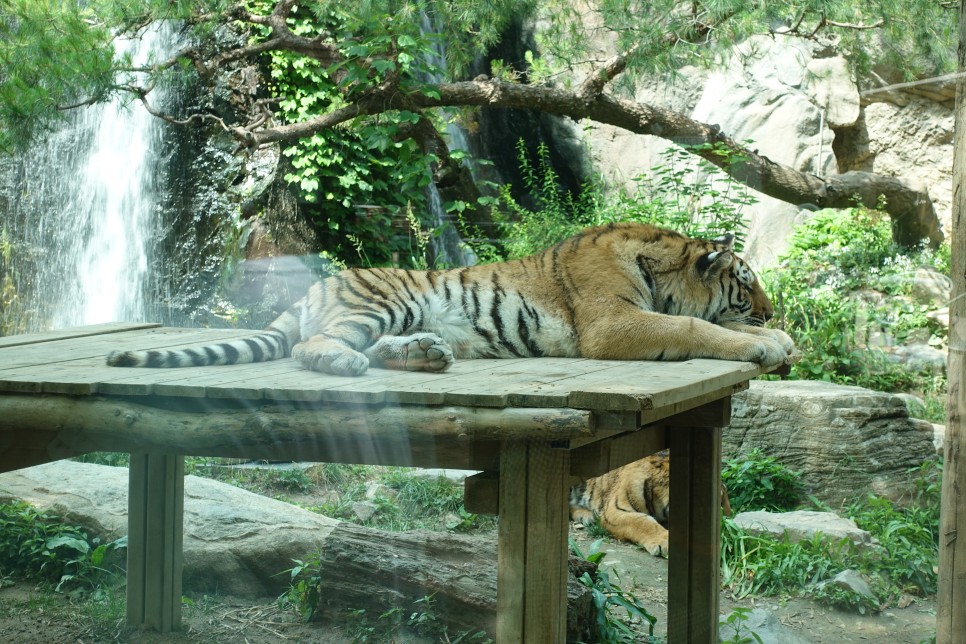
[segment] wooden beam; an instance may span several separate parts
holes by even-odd
[[[497,642],[554,643],[566,641],[568,492],[569,452],[542,441],[513,441],[504,443],[501,457],[499,507],[498,591],[497,596]]]
[[[670,493],[674,510],[669,517],[668,622],[668,639],[670,643],[710,644],[718,642],[718,625],[720,538],[720,486],[721,430],[717,428],[690,428],[670,432]]]
[[[495,515],[499,513],[499,475],[495,472],[482,472],[468,477],[464,480],[464,510],[476,514]]]
[[[951,644],[962,641],[966,630],[966,521],[966,431],[963,416],[966,406],[966,295],[966,184],[966,82],[962,75],[966,68],[966,0],[960,3],[960,23],[958,58],[959,76],[957,82],[954,134],[951,257],[952,297],[949,308],[948,393],[948,414],[944,444],[944,456],[939,535],[939,571],[937,601],[937,644]]]
[[[373,445],[440,442],[496,441],[517,438],[539,429],[541,438],[555,440],[593,434],[592,411],[546,408],[509,408],[505,409],[411,406],[330,405],[322,409],[290,404],[230,405],[208,400],[176,399],[166,401],[164,408],[125,398],[78,397],[0,393],[0,434],[11,433],[19,439],[55,427],[54,439],[59,447],[76,452],[105,451],[152,451],[198,455],[234,456],[249,448],[264,454],[290,446],[317,447],[321,459],[329,442],[336,446],[365,440]]]
[[[666,432],[664,426],[649,426],[639,430],[622,434],[574,449],[571,453],[571,475],[584,479],[595,477],[659,451],[667,447]]]
[[[146,627],[165,633],[180,630],[181,609],[183,554],[184,457],[179,455],[142,453],[131,453],[129,476],[128,554],[127,573],[127,625],[135,627]]]

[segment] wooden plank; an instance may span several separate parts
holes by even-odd
[[[499,474],[495,472],[488,472],[484,471],[467,477],[464,481],[464,507],[466,511],[476,514],[497,515],[499,511]]]
[[[670,494],[675,510],[669,520],[668,621],[668,642],[711,643],[718,642],[718,620],[720,540],[720,480],[721,428],[684,428],[670,431],[670,463],[671,485]]]
[[[113,350],[152,349],[174,348],[200,343],[213,342],[232,337],[244,337],[248,332],[233,330],[187,329],[160,327],[121,333],[54,340],[45,343],[12,347],[0,349],[0,371],[4,372],[24,366],[60,363],[75,360],[88,360],[84,363],[93,366],[105,366],[106,355]]]
[[[579,359],[565,360],[513,359],[502,361],[490,361],[492,366],[454,383],[454,387],[445,391],[445,399],[448,404],[475,406],[504,407],[509,406],[564,406],[567,397],[561,393],[550,397],[544,395],[526,396],[524,392],[539,391],[547,384],[569,379],[590,361]]]
[[[148,322],[140,323],[134,323],[112,322],[36,333],[7,336],[0,336],[0,349],[8,347],[49,342],[95,335],[111,334],[161,326],[161,324]]]
[[[183,559],[182,548],[183,533],[184,457],[168,454],[132,453],[129,468],[129,499],[127,617],[128,626],[151,628],[163,633],[180,630]]]
[[[667,438],[664,426],[650,426],[639,430],[622,434],[586,445],[571,452],[571,465],[570,474],[583,479],[595,477],[627,464],[667,448]]]
[[[380,369],[371,369],[361,378],[345,378],[341,384],[328,387],[325,394],[325,399],[337,402],[352,403],[368,403],[423,404],[438,405],[445,404],[447,391],[462,386],[466,379],[489,369],[498,364],[518,362],[518,359],[504,360],[460,360],[447,371],[442,373],[416,372],[409,372]]]
[[[174,378],[152,384],[150,389],[151,395],[181,397],[210,397],[249,400],[264,398],[264,384],[295,373],[304,376],[305,372],[291,358],[273,361],[226,366],[212,366],[171,370],[177,372]]]
[[[568,384],[574,386],[567,405],[577,408],[596,409],[658,409],[749,380],[764,372],[759,366],[749,363],[704,359],[698,359],[681,362],[644,362],[616,363],[612,369]]]
[[[569,522],[568,502],[570,459],[569,450],[551,448],[550,443],[531,441],[528,449],[526,498],[527,508],[524,613],[524,642],[541,642],[555,644],[566,641],[568,552],[567,537]]]
[[[526,495],[519,492],[527,489],[527,444],[523,441],[508,441],[502,445],[499,475],[499,492],[497,618],[496,639],[500,644],[524,642],[524,609],[525,605],[527,513]]]

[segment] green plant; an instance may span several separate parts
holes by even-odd
[[[720,641],[735,644],[755,644],[753,643],[763,644],[762,638],[755,631],[750,631],[749,637],[742,634],[742,628],[743,624],[748,618],[752,609],[744,607],[735,607],[732,611],[725,619],[723,623],[734,630],[734,634],[729,639]]]
[[[787,537],[777,540],[762,536],[751,535],[727,517],[722,517],[722,533],[721,561],[722,583],[738,598],[761,594],[799,593],[812,584],[831,577],[845,568],[853,547],[846,539],[834,543],[822,535],[792,543]]]
[[[721,568],[723,584],[738,598],[756,594],[807,593],[821,601],[858,610],[876,610],[904,594],[926,594],[935,592],[942,465],[937,461],[930,461],[917,468],[916,497],[903,505],[871,495],[848,505],[846,514],[875,538],[882,549],[860,549],[846,540],[834,541],[819,535],[793,543],[786,537],[778,540],[749,534],[727,517],[722,518]],[[816,590],[813,585],[847,569],[853,569],[869,576],[875,600],[851,595],[831,588]]]
[[[436,158],[424,152],[410,133],[417,127],[436,127],[417,112],[400,109],[369,117],[361,116],[344,127],[326,129],[300,139],[282,150],[290,165],[284,178],[297,189],[303,209],[322,231],[327,251],[341,258],[351,257],[356,246],[349,237],[364,241],[367,260],[372,265],[385,265],[395,256],[409,259],[409,241],[401,229],[394,228],[393,215],[415,203],[419,212],[426,212],[426,189],[431,179],[429,168]],[[373,18],[362,25],[358,15],[333,5],[323,14],[294,9],[288,27],[298,36],[333,40],[342,44],[343,63],[330,67],[314,57],[276,49],[266,54],[269,73],[268,93],[276,100],[278,118],[284,123],[300,123],[345,106],[346,102],[397,77],[412,78],[433,73],[431,37],[412,33],[394,33],[394,24]],[[254,0],[248,3],[253,12],[268,16],[276,3]],[[255,30],[252,43],[262,42],[272,34],[266,26]]]
[[[288,573],[290,580],[288,590],[277,599],[280,607],[294,607],[306,621],[311,620],[320,606],[322,581],[320,573],[320,559],[318,554],[305,560],[293,560],[294,567],[278,574]]]
[[[724,164],[740,164],[743,158],[723,146],[689,147],[672,146],[662,153],[662,163],[634,180],[634,189],[615,189],[598,176],[592,177],[575,192],[564,190],[550,160],[549,150],[543,143],[537,147],[535,164],[531,159],[524,142],[516,144],[523,185],[533,206],[524,207],[509,186],[501,188],[501,197],[506,209],[501,223],[508,258],[521,257],[541,251],[586,227],[622,221],[636,221],[671,228],[689,236],[710,239],[734,233],[737,248],[741,249],[746,229],[742,208],[757,201],[745,187],[735,182],[705,161],[695,161],[694,152],[707,149],[724,158]]]
[[[601,540],[593,542],[586,555],[571,538],[569,544],[571,552],[579,558],[594,564],[597,568],[593,575],[585,571],[578,581],[591,590],[596,619],[594,641],[605,643],[654,642],[658,641],[654,634],[656,618],[650,614],[637,597],[630,592],[622,589],[611,577],[619,579],[616,571],[606,571],[599,566],[606,554],[600,550]],[[647,635],[643,638],[633,626],[647,625]],[[627,621],[621,620],[614,613],[624,611]]]
[[[881,211],[857,206],[849,209],[819,211],[795,230],[788,250],[781,256],[779,266],[763,271],[762,277],[785,330],[794,338],[802,359],[791,368],[793,377],[825,380],[845,384],[855,384],[886,391],[913,391],[925,393],[942,390],[945,384],[928,372],[918,372],[892,360],[883,345],[903,342],[915,337],[942,344],[946,332],[926,316],[936,306],[917,304],[910,300],[912,276],[919,266],[931,266],[941,272],[948,272],[948,248],[944,246],[935,251],[925,248],[902,250],[893,242],[888,218]]]
[[[875,598],[832,584],[814,586],[807,592],[807,596],[823,604],[848,612],[856,612],[860,614],[874,613],[879,611],[880,605]]]
[[[14,575],[56,582],[56,590],[78,589],[97,593],[102,585],[113,583],[118,569],[109,569],[112,554],[126,547],[126,537],[101,545],[99,538],[91,538],[79,528],[62,523],[57,517],[41,512],[22,501],[0,505],[0,572],[5,576]]]
[[[782,511],[794,508],[802,499],[804,487],[799,473],[786,467],[773,457],[766,456],[758,447],[745,454],[726,461],[721,474],[722,481],[727,488],[730,503],[734,511],[757,510]]]

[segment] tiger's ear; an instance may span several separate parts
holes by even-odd
[[[697,272],[700,276],[705,278],[715,276],[731,266],[734,260],[734,254],[730,250],[716,250],[705,254],[698,258],[696,265]]]
[[[733,251],[734,247],[735,235],[731,234],[727,234],[711,240],[711,243],[715,245],[720,250]]]
[[[713,239],[710,243],[714,245],[715,250],[701,256],[696,263],[696,268],[698,272],[702,277],[706,277],[716,275],[726,268],[730,267],[733,262],[734,257],[733,253],[735,237],[733,234],[729,234]]]

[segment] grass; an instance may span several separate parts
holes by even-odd
[[[859,527],[868,531],[881,547],[877,550],[857,547],[847,540],[832,540],[820,534],[797,542],[749,534],[728,517],[722,519],[721,569],[723,585],[737,598],[766,595],[801,595],[836,607],[866,612],[893,605],[904,595],[925,596],[936,592],[938,556],[938,533],[942,464],[936,460],[922,464],[918,472],[916,498],[904,504],[871,495],[859,498],[844,508],[843,514],[854,520]],[[856,570],[869,579],[874,600],[834,588],[816,589],[816,584],[848,569]]]

